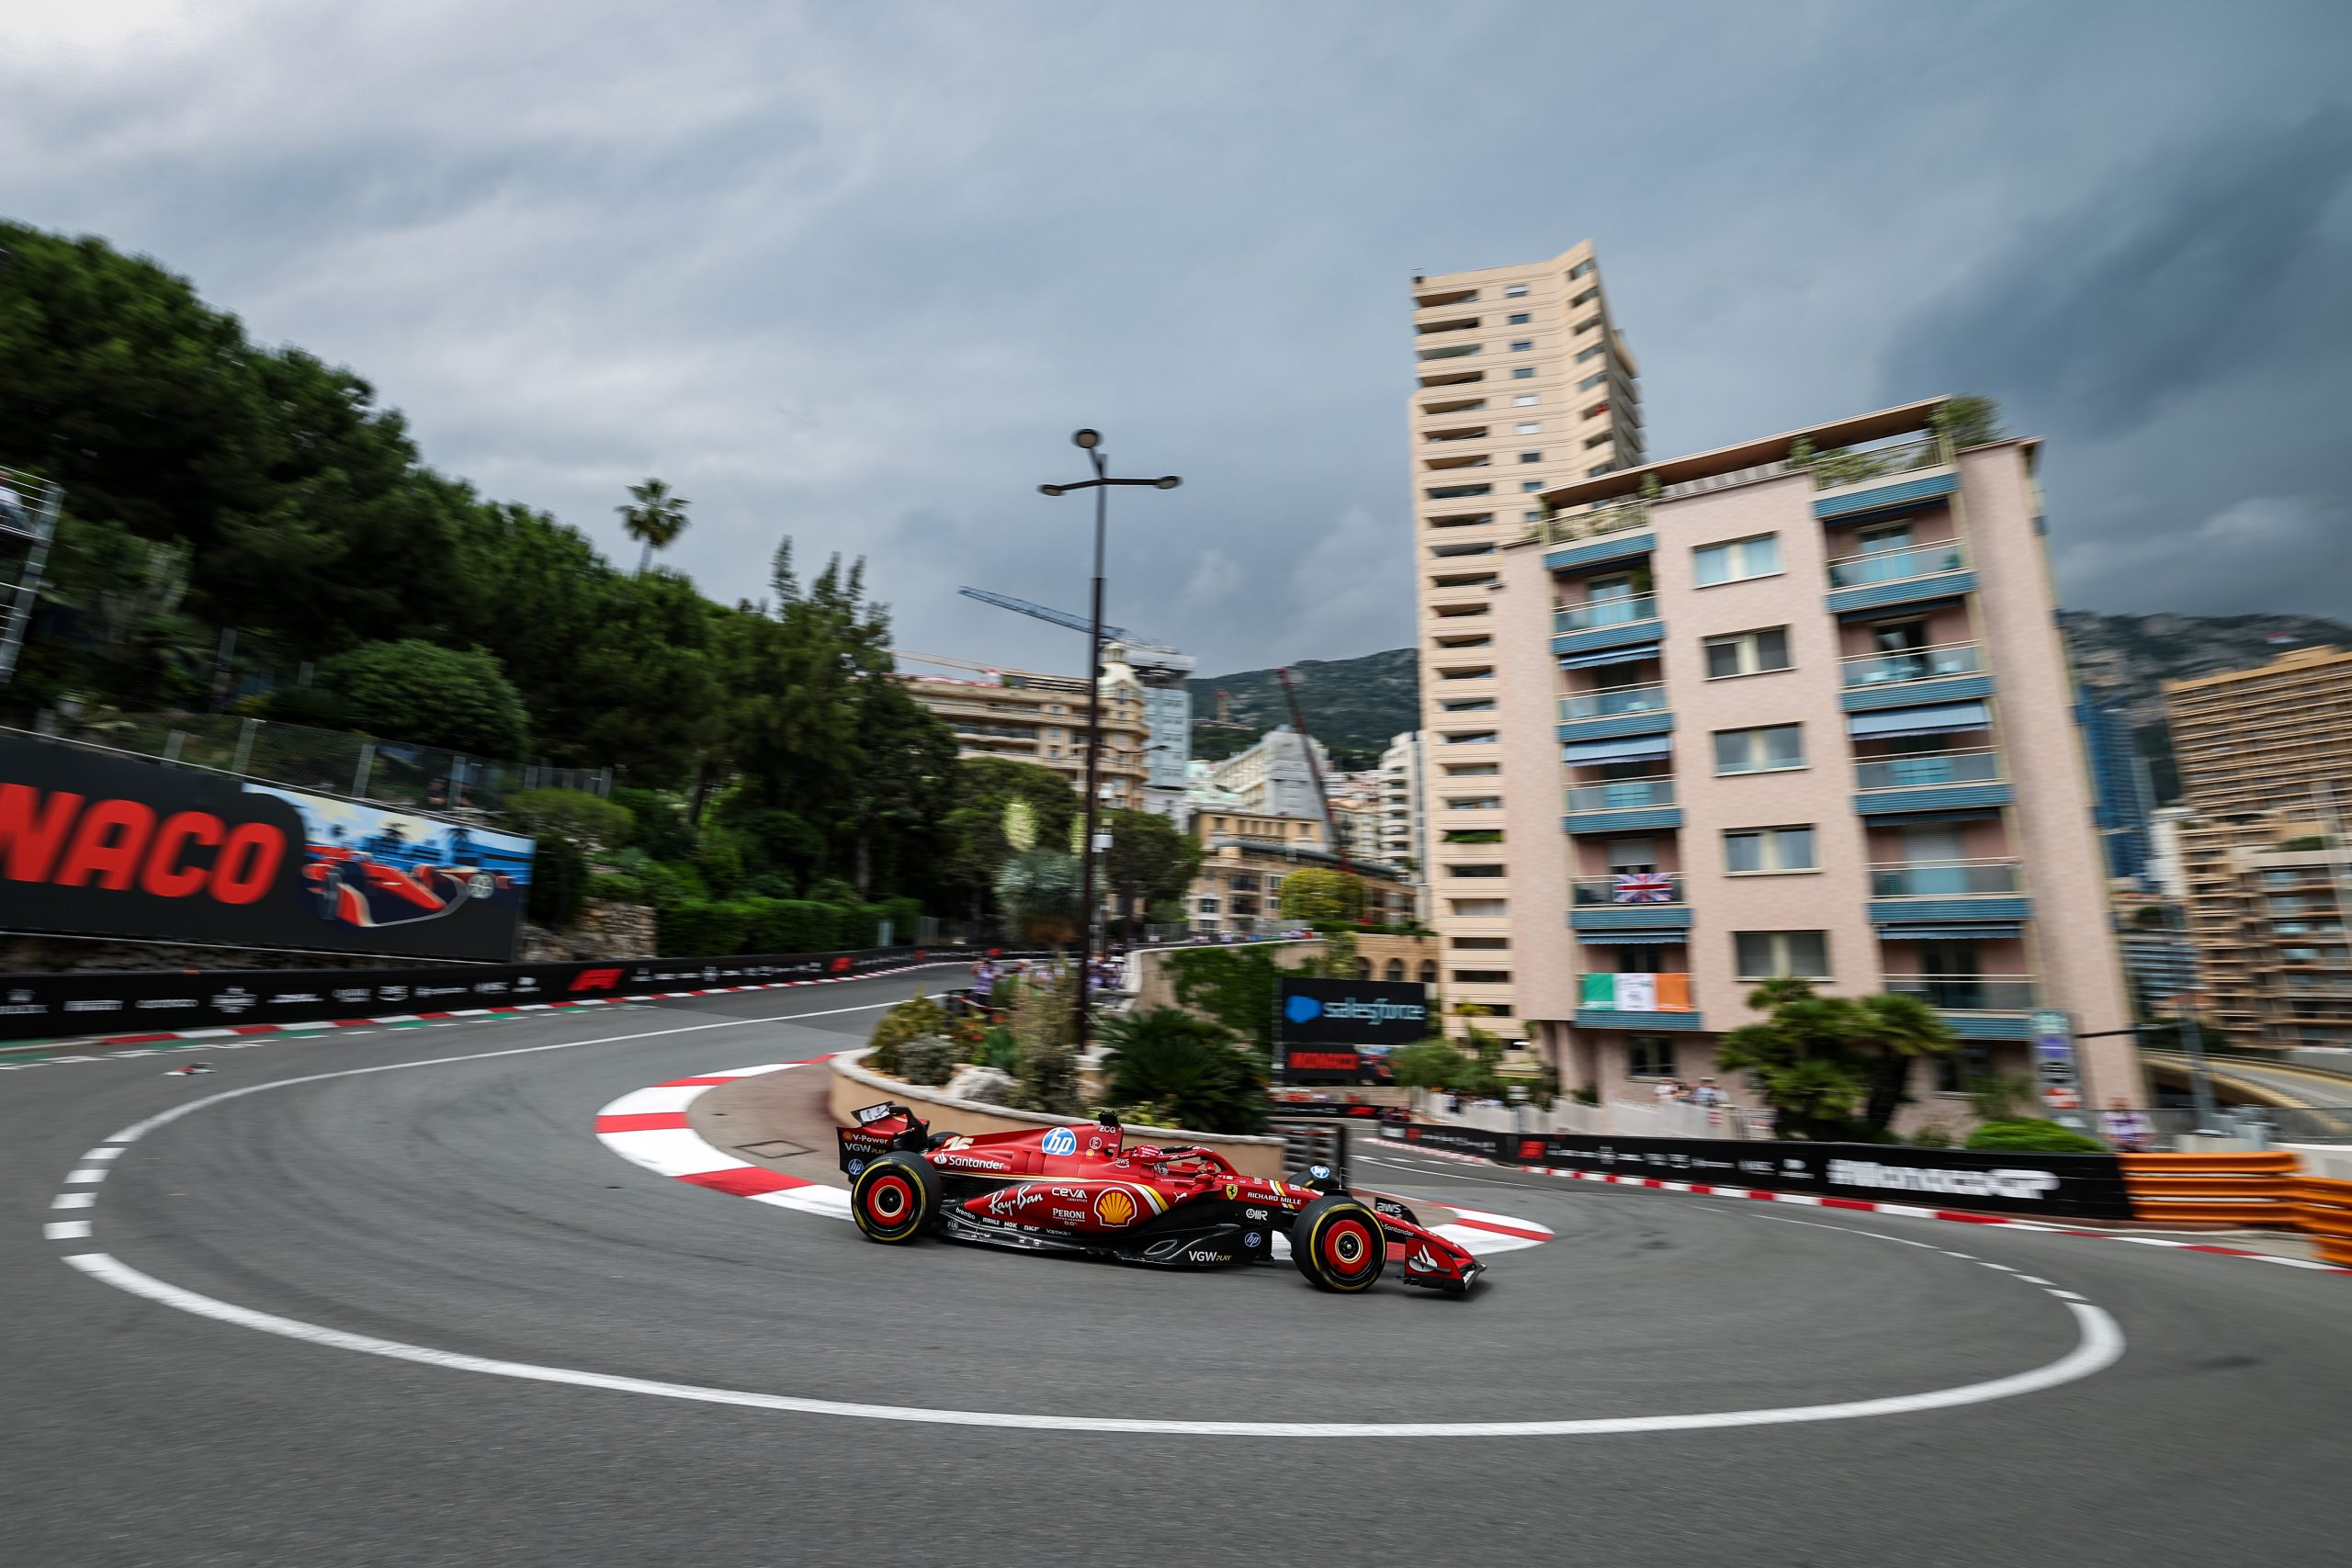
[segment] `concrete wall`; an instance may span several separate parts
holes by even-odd
[[[978,1134],[1085,1122],[1091,1118],[1083,1115],[1056,1116],[950,1098],[933,1087],[912,1085],[871,1072],[856,1064],[864,1051],[834,1056],[829,1108],[837,1124],[852,1125],[854,1111],[888,1099],[912,1106],[934,1131]],[[1125,1129],[1128,1140],[1171,1145],[1196,1145],[1215,1151],[1242,1173],[1279,1179],[1285,1175],[1283,1140],[1278,1137],[1250,1137],[1206,1134],[1188,1130],[1132,1126]]]

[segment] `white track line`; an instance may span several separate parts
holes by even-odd
[[[197,1315],[311,1344],[449,1370],[606,1391],[771,1411],[921,1424],[1093,1433],[1290,1438],[1524,1437],[1611,1435],[1767,1426],[1912,1414],[1973,1404],[2040,1392],[2089,1376],[2114,1363],[2123,1351],[2123,1336],[2110,1316],[2095,1305],[2070,1299],[2064,1303],[2077,1325],[2079,1342],[2070,1353],[2041,1368],[1988,1382],[1926,1393],[1815,1405],[1685,1415],[1526,1421],[1393,1422],[1277,1422],[1173,1420],[955,1410],[831,1401],[662,1382],[472,1356],[335,1330],[220,1302],[147,1276],[104,1253],[69,1254],[63,1260],[85,1274],[132,1294]]]

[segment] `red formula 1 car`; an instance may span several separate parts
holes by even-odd
[[[907,1108],[888,1102],[856,1111],[857,1125],[838,1131],[842,1168],[853,1179],[853,1216],[869,1240],[899,1245],[930,1234],[1020,1250],[1086,1254],[1169,1268],[1224,1268],[1272,1258],[1279,1235],[1302,1274],[1322,1289],[1350,1292],[1366,1290],[1396,1261],[1407,1284],[1465,1294],[1485,1268],[1470,1252],[1421,1225],[1408,1206],[1390,1198],[1355,1195],[1318,1166],[1300,1183],[1245,1176],[1208,1149],[1125,1144],[1117,1117],[1104,1111],[1095,1122],[971,1136],[935,1134]]]

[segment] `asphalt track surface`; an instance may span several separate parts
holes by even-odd
[[[215,1055],[212,1076],[164,1076],[202,1048],[0,1074],[0,1310],[8,1361],[0,1423],[0,1561],[8,1564],[1036,1563],[1184,1561],[2038,1565],[2339,1562],[2352,1529],[2352,1280],[2235,1259],[2050,1235],[1600,1187],[1374,1151],[1359,1179],[1541,1220],[1559,1239],[1503,1257],[1467,1302],[1384,1287],[1360,1299],[1314,1292],[1286,1266],[1185,1276],[937,1245],[882,1249],[842,1224],[695,1189],[620,1162],[590,1132],[597,1110],[628,1090],[682,1075],[842,1049],[911,977],[293,1042]],[[748,1407],[418,1363],[204,1317],[114,1288],[64,1260],[96,1252],[166,1286],[274,1318],[458,1356],[651,1383],[933,1411],[1262,1423],[1597,1421],[1881,1401],[1999,1382],[2084,1356],[2079,1297],[2121,1328],[2120,1357],[2084,1375],[2008,1397],[1849,1418],[1569,1436],[1351,1438],[1078,1433]],[[122,1147],[86,1210],[51,1209],[87,1150],[150,1116],[229,1090],[281,1084],[198,1108]],[[91,1236],[51,1241],[43,1225],[80,1217]]]

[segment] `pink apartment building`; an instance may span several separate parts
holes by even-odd
[[[2026,1071],[2034,1010],[2062,1009],[2082,1035],[2125,1028],[2132,1013],[2107,910],[2106,875],[2033,479],[2038,442],[2010,438],[1956,451],[1931,425],[1938,400],[1560,485],[1543,495],[1551,517],[1502,552],[1492,600],[1498,705],[1493,753],[1507,779],[1502,842],[1442,850],[1435,881],[1441,894],[1477,858],[1507,864],[1515,1014],[1564,1085],[1634,1099],[1646,1078],[1708,1077],[1721,1034],[1754,1018],[1743,999],[1758,979],[1788,973],[1815,977],[1827,994],[1912,993],[1937,1008],[1966,1044],[1960,1059],[1917,1070],[1901,1127],[1967,1119],[1957,1095],[1971,1077]],[[2146,1104],[2134,1046],[2118,1036],[2079,1044],[2091,1103]]]

